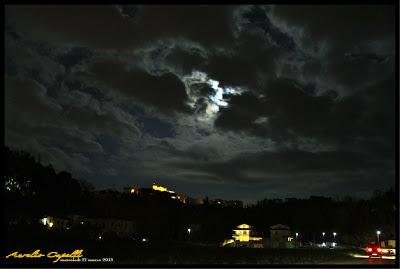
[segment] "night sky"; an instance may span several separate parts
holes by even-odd
[[[149,186],[153,181],[187,195],[249,201],[265,198],[306,197],[313,195],[364,197],[374,190],[389,188],[395,184],[395,8],[390,6],[115,6],[6,6],[5,35],[5,144],[13,149],[26,150],[46,164],[51,163],[57,171],[68,170],[74,177],[92,182],[97,189]]]

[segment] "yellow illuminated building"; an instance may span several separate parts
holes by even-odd
[[[159,185],[153,183],[152,188],[154,190],[162,192],[175,193],[174,191],[169,190],[166,188]]]
[[[229,239],[224,241],[223,244],[223,246],[234,243],[235,242],[245,242],[243,243],[254,241],[258,241],[262,240],[262,237],[257,237],[251,236],[252,232],[252,228],[250,225],[246,224],[240,224],[242,225],[238,225],[233,231],[234,233],[232,236],[233,239]]]

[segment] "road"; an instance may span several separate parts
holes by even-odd
[[[395,265],[395,260],[392,258],[382,258],[384,259],[376,258],[368,258],[368,256],[363,257],[361,255],[357,257],[349,256],[348,258],[344,258],[340,260],[334,262],[324,263],[322,264],[336,264],[345,265],[362,264],[381,265],[385,264],[390,265],[390,264]]]

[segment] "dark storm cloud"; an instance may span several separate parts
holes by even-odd
[[[62,54],[57,56],[57,59],[59,63],[63,65],[66,69],[69,69],[83,62],[92,56],[93,53],[87,48],[83,47],[73,47],[68,50]]]
[[[301,196],[314,192],[325,194],[337,193],[355,195],[367,192],[374,186],[373,181],[379,178],[381,186],[389,187],[392,183],[393,175],[389,172],[393,166],[393,162],[382,162],[377,158],[371,159],[371,155],[354,152],[323,151],[319,152],[310,152],[295,150],[288,150],[279,152],[269,152],[245,153],[226,161],[213,162],[189,161],[182,163],[170,162],[172,166],[186,169],[188,176],[196,178],[196,172],[201,173],[208,172],[201,175],[204,182],[210,181],[230,186],[237,186],[236,193],[240,189],[245,192],[254,193],[260,192],[269,197],[278,197],[294,195]],[[278,195],[281,189],[285,189],[282,195]],[[246,192],[243,188],[249,188]],[[220,194],[217,190],[213,192]]]
[[[200,69],[208,73],[211,77],[216,78],[223,84],[230,86],[241,86],[256,91],[262,89],[268,79],[275,76],[275,57],[279,56],[279,51],[270,48],[257,50],[254,50],[254,47],[262,46],[261,40],[250,40],[245,43],[240,44],[232,53],[217,54],[209,59],[209,61],[207,65]]]
[[[393,72],[394,66],[395,43],[394,34],[395,23],[393,14],[394,10],[391,6],[379,6],[368,5],[364,6],[275,6],[271,11],[271,17],[276,25],[289,31],[293,34],[300,33],[298,39],[299,48],[306,57],[289,60],[281,65],[287,76],[306,81],[313,81],[321,87],[334,90],[341,94],[351,94],[368,86],[369,83],[373,83],[384,78],[389,73]]]
[[[249,28],[253,27],[260,28],[267,37],[274,45],[289,51],[293,51],[297,48],[295,42],[291,36],[283,31],[273,24],[269,18],[265,9],[261,7],[252,7],[251,9],[243,14],[243,19],[245,19],[247,23],[252,24]]]
[[[203,66],[207,59],[198,49],[192,48],[187,49],[179,47],[174,47],[169,50],[167,55],[164,60],[167,64],[171,65],[174,69],[183,74],[190,74],[194,70],[199,69]]]
[[[42,160],[91,181],[98,187],[124,187],[128,185],[146,185],[156,179],[177,190],[196,195],[248,200],[269,197],[301,196],[312,194],[367,194],[374,189],[393,184],[395,132],[394,9],[388,6],[118,6],[6,6],[6,61],[5,65],[6,129],[6,145],[41,155]]]
[[[234,181],[236,180],[245,184],[255,181],[264,181],[268,182],[268,177],[289,177],[293,175],[308,175],[311,179],[316,176],[327,174],[340,173],[345,174],[351,172],[357,173],[362,170],[374,169],[374,163],[379,160],[373,159],[367,154],[352,152],[323,151],[319,152],[310,152],[295,150],[285,150],[278,152],[268,152],[246,153],[241,154],[227,161],[211,162],[202,162],[198,160],[194,162],[188,162],[185,164],[174,164],[178,166],[186,168],[193,171],[209,171],[211,175],[218,177],[223,181]],[[245,176],[247,172],[249,177]],[[253,174],[253,180],[251,180]]]
[[[96,62],[91,67],[89,71],[94,77],[94,79],[100,81],[110,88],[118,91],[128,97],[132,97],[146,104],[154,106],[163,111],[181,111],[186,112],[190,111],[189,107],[186,104],[188,100],[184,84],[178,77],[171,73],[162,74],[161,76],[152,75],[143,70],[138,69],[132,70],[127,70],[127,67],[123,63],[115,62]]]
[[[337,6],[304,6],[289,6],[279,5],[274,7],[273,11],[273,15],[291,26],[297,26],[305,30],[308,43],[314,40],[327,40],[332,42],[330,46],[336,51],[341,51],[351,49],[364,42],[371,42],[379,40],[394,40],[395,19],[394,15],[395,9],[389,5],[385,6],[371,5],[357,6],[353,5]]]
[[[46,90],[41,84],[34,80],[28,79],[21,79],[10,77],[6,77],[5,81],[6,91],[5,95],[7,107],[15,118],[17,116],[22,120],[30,121],[34,118],[44,118],[49,117],[50,114],[61,111],[62,107],[53,99],[47,97]],[[20,97],[24,95],[24,99]],[[7,116],[6,119],[10,119]]]
[[[262,97],[257,97],[251,94],[245,94],[238,96],[233,96],[230,100],[231,105],[227,108],[221,111],[215,123],[217,127],[229,129],[239,129],[252,131],[256,134],[267,136],[279,135],[288,136],[293,130],[295,135],[301,135],[320,136],[325,130],[326,125],[330,126],[334,101],[329,95],[320,96],[316,96],[306,92],[307,88],[293,80],[287,79],[276,79],[270,81]],[[257,123],[257,119],[265,117],[265,124],[261,123]],[[280,134],[275,132],[280,130]]]
[[[230,21],[232,17],[233,7],[218,7],[208,8],[204,6],[177,6],[166,11],[163,6],[140,6],[136,12],[129,11],[116,6],[81,6],[9,6],[6,10],[6,16],[20,29],[36,39],[59,45],[67,45],[88,46],[106,49],[131,49],[143,46],[161,39],[185,37],[185,38],[209,45],[214,44],[225,44],[233,41]]]
[[[234,130],[244,130],[254,134],[266,136],[273,136],[278,135],[287,138],[291,136],[302,136],[339,141],[345,141],[358,136],[362,137],[385,138],[394,136],[394,97],[395,93],[394,78],[391,76],[386,79],[378,82],[364,91],[355,95],[339,98],[335,92],[329,92],[323,95],[315,95],[312,85],[303,85],[292,80],[282,79],[271,80],[264,93],[264,97],[260,98],[250,94],[246,94],[231,97],[229,107],[221,110],[215,123],[217,127]],[[265,116],[265,124],[258,124],[256,120]],[[385,110],[384,106],[389,106]]]

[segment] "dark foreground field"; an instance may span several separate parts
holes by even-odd
[[[333,264],[349,265],[356,264],[371,264],[375,265],[386,264],[394,264],[395,260],[357,258],[351,257],[351,253],[360,253],[360,251],[339,249],[334,250],[324,249],[262,249],[232,248],[210,247],[178,244],[174,245],[168,244],[160,245],[140,244],[136,244],[120,242],[103,242],[80,244],[68,244],[68,246],[61,244],[37,244],[29,246],[20,242],[20,246],[24,245],[25,247],[17,247],[7,248],[9,253],[17,251],[28,253],[40,248],[42,253],[46,253],[52,251],[71,253],[74,249],[83,249],[84,257],[96,259],[112,258],[113,262],[107,261],[101,261],[100,264],[109,266],[116,265],[179,265],[260,265],[303,264],[303,265],[322,264],[328,265]],[[6,259],[6,264],[15,263],[37,262],[51,265],[52,261],[46,258],[39,259]],[[83,262],[67,262],[76,266]],[[85,264],[99,264],[98,262],[92,262],[86,261]],[[61,261],[56,265],[61,266],[67,263]]]
[[[241,248],[197,247],[187,247],[157,248],[130,250],[131,255],[119,258],[117,262],[123,264],[131,264],[133,263],[144,264],[222,264],[255,265],[294,264],[364,264],[368,263],[377,264],[387,264],[394,263],[394,261],[371,259],[361,259],[352,257],[350,254],[357,251],[345,250],[307,249],[257,249]],[[130,253],[127,249],[125,253]]]
[[[394,264],[394,260],[355,258],[353,254],[365,254],[362,250],[352,249],[264,249],[238,248],[225,248],[214,246],[202,246],[181,242],[172,243],[135,241],[117,240],[100,240],[94,241],[75,236],[65,236],[65,233],[35,230],[30,232],[7,233],[5,256],[1,257],[0,263],[13,264],[39,263],[41,264],[62,266],[67,264],[79,267],[79,264],[93,264],[105,266],[120,265],[244,265],[266,265],[299,264],[305,265],[320,264],[339,264],[343,265],[362,264]],[[40,258],[18,259],[13,258],[5,259],[6,255],[16,251],[20,253],[31,253],[38,249],[44,254],[54,251],[61,253],[71,253],[75,250],[82,249],[84,258],[93,259],[93,261],[76,261],[52,263],[51,259],[44,257]]]

